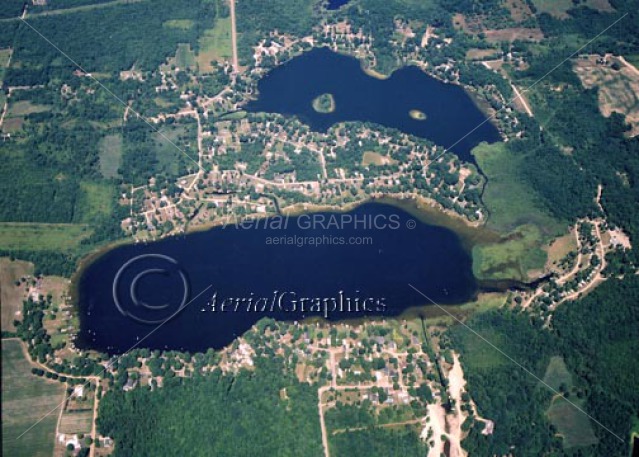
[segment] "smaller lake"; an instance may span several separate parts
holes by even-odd
[[[389,205],[369,203],[347,213],[320,213],[288,218],[274,218],[239,227],[218,228],[147,244],[130,244],[113,249],[98,258],[82,271],[77,283],[77,295],[80,319],[79,347],[111,353],[122,353],[136,344],[146,348],[197,351],[225,347],[264,316],[290,321],[314,317],[326,317],[330,320],[359,319],[366,316],[396,316],[411,307],[429,303],[408,286],[409,282],[439,304],[463,303],[474,298],[478,287],[473,276],[471,257],[454,231],[421,222],[400,209]],[[285,227],[277,222],[288,221]],[[172,316],[165,324],[157,325]]]
[[[475,163],[471,150],[482,141],[495,142],[500,140],[499,133],[460,85],[444,83],[426,74],[415,66],[405,67],[396,71],[387,79],[378,79],[367,74],[357,59],[336,53],[325,47],[311,50],[274,69],[258,82],[259,99],[249,103],[245,109],[254,112],[268,112],[296,116],[314,130],[323,131],[340,122],[353,121],[371,122],[430,140],[436,144],[448,148],[466,162]],[[327,113],[316,112],[312,101],[322,94],[332,94],[335,104],[334,111]],[[421,119],[411,116],[411,112],[420,114]]]
[[[327,0],[326,8],[329,10],[336,10],[343,6],[347,4],[351,0]]]

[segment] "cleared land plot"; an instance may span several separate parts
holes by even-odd
[[[169,71],[174,67],[182,70],[195,68],[196,62],[195,54],[188,43],[179,43],[174,57],[170,57],[167,61],[167,64],[160,68],[165,71]]]
[[[485,34],[486,41],[496,44],[503,42],[512,42],[516,40],[538,42],[544,39],[543,33],[540,28],[519,27],[514,27],[498,29],[488,29],[483,22],[481,17],[468,17],[458,13],[453,16],[453,25],[458,29],[462,30],[468,34],[477,36],[481,33]]]
[[[502,348],[508,348],[508,338],[503,334],[491,329],[482,329],[480,333],[484,339],[470,332],[465,332],[462,334],[464,350],[464,354],[462,360],[463,365],[471,370],[491,370],[507,364],[511,363],[505,356],[486,343],[486,340],[490,342],[497,347]]]
[[[509,28],[493,30],[486,30],[484,31],[487,41],[493,43],[500,43],[505,41],[510,42],[517,40],[538,42],[544,39],[543,33],[540,29],[534,28],[528,28],[518,27],[516,28]]]
[[[105,178],[115,178],[119,176],[118,170],[121,164],[122,150],[122,134],[110,134],[101,139],[99,146],[99,155],[100,171]]]
[[[36,425],[19,440],[15,439],[62,402],[64,390],[64,385],[56,381],[50,381],[33,375],[30,370],[32,366],[25,358],[19,341],[15,340],[2,340],[2,455],[17,457],[25,456],[34,457],[51,457],[54,448],[55,430],[58,416],[55,412],[47,416]]]
[[[48,111],[52,108],[50,106],[34,104],[31,101],[25,100],[14,102],[9,104],[9,109],[7,115],[9,117],[17,117],[28,116],[26,115]]]
[[[91,232],[88,226],[83,224],[57,224],[35,223],[0,223],[0,250],[52,251],[64,251],[72,249],[78,246],[81,240],[89,236]]]
[[[83,222],[89,223],[94,222],[98,219],[110,216],[113,211],[114,197],[114,188],[108,184],[104,183],[98,183],[83,181],[80,186],[82,193],[79,202],[79,213]]]
[[[596,55],[579,57],[574,63],[574,70],[580,79],[584,87],[589,89],[594,87],[598,88],[598,100],[601,113],[608,118],[614,111],[625,116],[625,120],[632,128],[630,135],[634,136],[639,134],[639,70],[612,56],[606,56],[606,64],[596,63],[603,57]],[[618,70],[613,69],[613,65],[618,66]]]
[[[198,158],[197,145],[197,129],[196,125],[191,123],[182,125],[167,125],[160,128],[161,133],[154,133],[153,136],[156,146],[156,151],[158,162],[158,169],[163,170],[172,175],[176,175],[183,174],[184,171],[182,163],[186,163],[186,167],[191,167],[195,164],[183,155],[183,151],[197,163]],[[178,150],[175,145],[178,145],[182,151]]]
[[[575,252],[577,249],[577,244],[575,236],[572,232],[555,239],[546,249],[548,256],[547,266],[552,267],[567,256],[571,252]]]
[[[231,21],[230,17],[216,19],[215,26],[211,29],[206,30],[199,40],[200,49],[197,58],[197,62],[201,73],[211,72],[215,69],[211,64],[212,61],[223,62],[231,59],[232,55],[231,30]]]
[[[376,152],[368,151],[363,153],[362,164],[364,166],[372,165],[371,164],[379,166],[395,164],[397,161],[389,157]]]
[[[558,432],[563,438],[564,448],[570,448],[580,446],[586,446],[594,444],[598,442],[593,430],[588,416],[569,403],[562,397],[557,396],[553,401],[547,413],[549,419],[553,425],[557,428]],[[570,400],[583,410],[585,401],[578,401]]]
[[[17,286],[15,281],[19,281],[22,277],[33,275],[34,267],[33,263],[17,260],[12,261],[8,258],[0,258],[0,298],[1,320],[1,329],[4,331],[15,331],[13,323],[14,319],[19,318],[18,313],[22,311],[22,305],[25,292],[24,285]]]
[[[576,7],[573,0],[532,0],[539,13],[543,13],[544,12],[561,19],[569,18],[568,10]],[[595,10],[605,12],[614,12],[614,9],[607,0],[586,0],[583,5]]]
[[[176,20],[170,20],[163,23],[163,27],[182,29],[180,30],[185,30],[190,28],[194,26],[194,21],[186,19],[178,19]]]
[[[555,396],[547,412],[548,418],[557,428],[558,432],[564,439],[564,448],[590,445],[598,442],[587,415],[580,411],[572,405],[561,396]],[[553,356],[550,360],[544,376],[543,381],[546,385],[557,391],[562,387],[567,390],[571,389],[573,385],[573,381],[572,376],[565,363],[563,357],[559,356]],[[569,400],[583,410],[585,401],[575,398]],[[542,388],[547,387],[539,383]]]
[[[572,377],[565,364],[563,357],[559,356],[553,356],[550,360],[543,379],[544,383],[555,390],[559,390],[562,383],[567,389],[571,388],[573,384]]]
[[[0,49],[0,83],[2,82],[7,64],[11,55],[11,51],[10,47],[5,49]]]
[[[89,408],[88,410],[78,411],[65,411],[62,416],[59,428],[59,433],[74,434],[82,433],[87,434],[91,432],[93,416],[93,411]]]
[[[20,117],[16,118],[5,118],[2,127],[2,133],[14,133],[22,129],[22,125],[24,124],[24,119]]]

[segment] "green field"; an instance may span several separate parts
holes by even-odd
[[[7,115],[9,117],[16,117],[25,116],[36,113],[45,112],[51,110],[50,106],[42,105],[35,104],[27,100],[25,100],[12,103],[14,102],[10,103],[9,108]]]
[[[463,340],[464,352],[462,358],[463,365],[473,371],[482,370],[491,370],[500,367],[509,363],[508,359],[488,343],[486,341],[499,348],[508,348],[508,341],[505,335],[491,329],[482,329],[480,333],[483,338],[481,338],[469,331],[460,332],[460,335]]]
[[[527,280],[531,276],[536,276],[543,269],[547,256],[541,248],[551,235],[559,235],[563,229],[562,224],[547,213],[540,199],[530,187],[525,184],[520,172],[525,157],[513,156],[504,143],[487,144],[482,143],[473,150],[473,154],[488,180],[483,196],[483,200],[488,210],[488,226],[503,233],[509,233],[505,240],[497,244],[476,246],[473,250],[473,269],[477,277],[484,279],[510,279]]]
[[[178,46],[175,57],[175,64],[178,68],[183,69],[191,68],[195,67],[195,57],[194,53],[191,49],[190,44],[186,44],[180,43]]]
[[[568,402],[562,397],[558,396],[553,401],[547,413],[549,419],[553,425],[557,428],[558,432],[563,438],[564,448],[568,448],[586,446],[594,444],[598,442],[589,419],[587,415]],[[584,411],[585,406],[585,400],[572,399],[571,402]]]
[[[118,170],[121,164],[122,150],[122,134],[112,134],[106,136],[100,141],[99,148],[99,153],[100,171],[105,178],[115,178],[119,176]]]
[[[169,174],[175,176],[186,173],[181,162],[186,163],[186,167],[193,167],[194,163],[184,155],[183,151],[196,162],[197,160],[197,147],[196,128],[194,124],[163,126],[158,133],[153,134],[156,146],[156,154],[158,161],[158,169],[164,170]],[[176,145],[182,150],[177,150]],[[191,146],[187,147],[185,142]]]
[[[114,196],[115,188],[106,183],[99,183],[83,181],[80,185],[82,192],[79,201],[78,210],[82,221],[88,224],[102,218],[109,217],[113,211]]]
[[[186,19],[179,19],[175,20],[170,20],[163,23],[164,27],[181,29],[182,30],[186,30],[194,26],[194,21]]]
[[[559,356],[553,356],[550,360],[543,379],[543,382],[554,390],[559,391],[561,384],[565,385],[568,390],[573,386],[572,376],[565,364],[563,357]]]
[[[0,84],[2,83],[6,67],[11,54],[11,50],[9,49],[0,49]],[[3,95],[4,97],[4,91],[2,91]]]
[[[231,21],[230,17],[216,19],[214,27],[205,31],[199,39],[200,50],[197,59],[200,71],[204,73],[214,70],[211,64],[212,61],[224,61],[230,59],[232,56],[231,31]]]
[[[0,249],[10,251],[14,250],[35,251],[63,251],[70,250],[77,247],[83,238],[88,237],[91,232],[88,226],[83,224],[58,224],[36,223],[17,223],[7,222],[5,223],[0,223]]]
[[[523,157],[514,157],[505,144],[501,143],[488,144],[482,143],[471,151],[481,169],[489,180],[482,198],[489,211],[488,226],[501,231],[510,231],[521,225],[532,223],[551,232],[561,230],[562,226],[544,210],[543,204],[530,187],[526,185],[521,176],[520,170],[524,162]]]
[[[2,340],[2,455],[16,457],[50,457],[53,452],[56,424],[58,416],[58,411],[53,411],[63,400],[64,385],[56,381],[50,381],[34,376],[31,372],[31,365],[24,357],[19,340]],[[51,413],[42,420],[20,439],[16,438],[48,413]]]

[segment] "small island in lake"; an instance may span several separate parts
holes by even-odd
[[[312,103],[313,108],[316,112],[321,113],[328,114],[334,112],[336,107],[334,98],[332,94],[328,93],[324,93],[315,98]]]
[[[409,114],[411,118],[416,120],[423,121],[427,119],[427,117],[425,113],[419,110],[415,109],[409,111]]]

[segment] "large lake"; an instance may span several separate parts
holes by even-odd
[[[313,317],[324,317],[327,308],[329,320],[355,319],[365,316],[396,316],[408,308],[429,303],[407,285],[412,284],[440,304],[454,304],[468,301],[476,295],[477,285],[472,273],[471,256],[452,230],[423,223],[395,206],[370,202],[348,213],[320,213],[288,218],[274,218],[239,227],[218,228],[148,244],[131,244],[116,248],[99,257],[82,272],[76,285],[81,327],[77,346],[120,354],[139,342],[139,347],[196,351],[225,347],[264,316],[290,321]],[[310,240],[321,240],[322,246],[309,245]],[[165,324],[157,325],[172,316]]]
[[[303,54],[272,70],[258,82],[259,98],[247,105],[246,109],[253,112],[269,112],[296,116],[316,131],[325,131],[336,123],[347,121],[359,121],[375,123],[428,139],[454,152],[465,162],[475,163],[470,150],[482,141],[491,142],[500,141],[499,133],[464,90],[458,85],[445,83],[427,75],[414,65],[396,71],[387,79],[378,79],[367,74],[357,59],[336,53],[326,48],[318,48]],[[332,94],[335,102],[335,111],[328,113],[320,113],[314,110],[312,103],[315,98],[326,93]],[[415,120],[410,114],[413,109],[426,114],[426,120]]]

